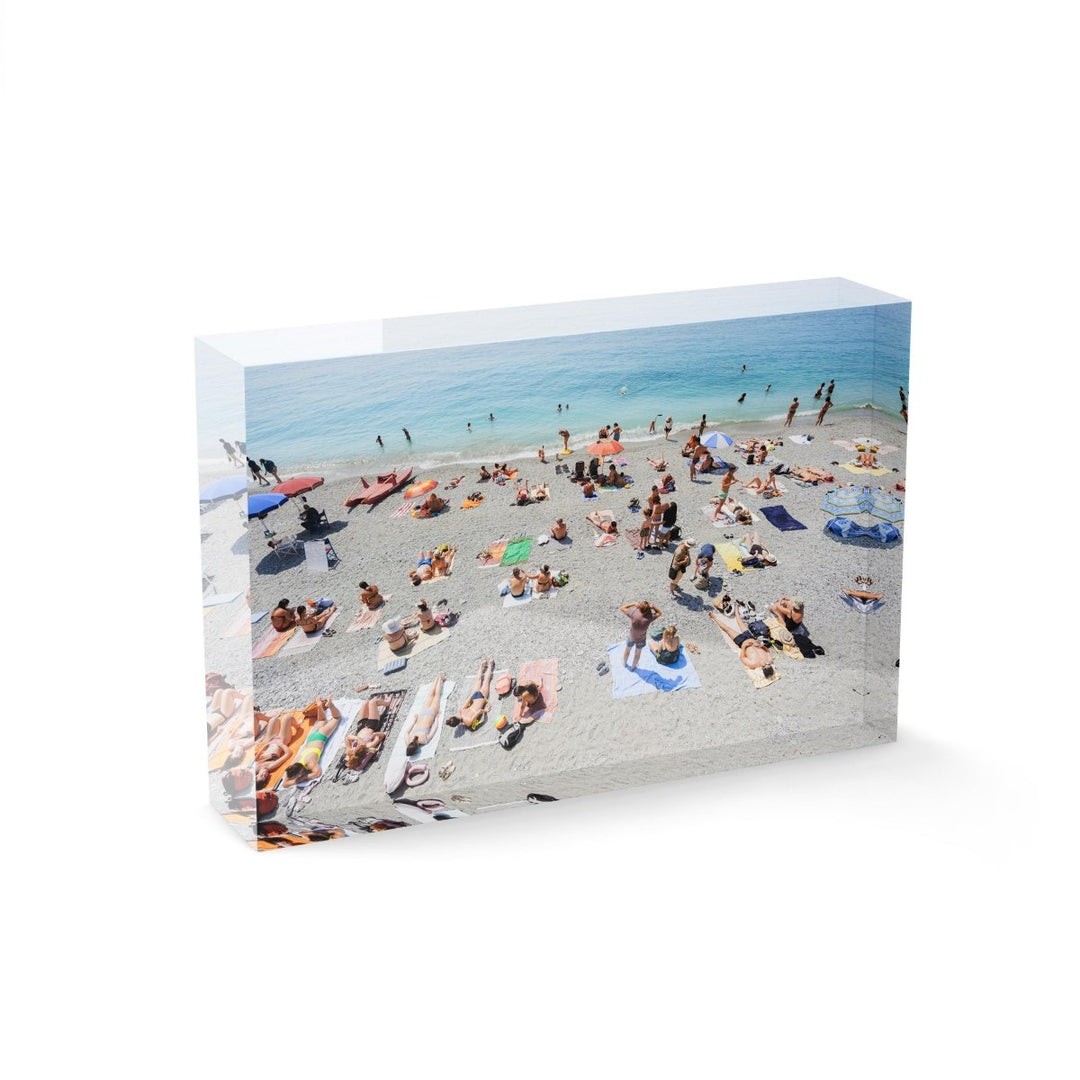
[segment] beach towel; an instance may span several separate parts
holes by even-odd
[[[761,669],[749,669],[744,666],[741,659],[737,659],[738,664],[750,679],[755,689],[761,689],[780,679],[781,675],[773,666],[773,676],[767,677]],[[724,640],[739,658],[741,650],[725,632],[719,630]]]
[[[221,636],[223,639],[250,636],[252,632],[252,626],[266,616],[269,612],[251,613],[246,608],[237,613]]]
[[[870,468],[856,465],[849,463],[843,463],[839,467],[851,473],[858,474],[867,474],[877,476],[888,473],[890,470],[883,467]]]
[[[501,559],[501,565],[508,566],[526,562],[530,555],[533,542],[532,537],[517,537],[507,543]]]
[[[475,508],[481,505],[484,500],[484,496],[481,496],[477,499],[466,498],[460,506],[464,510]]]
[[[298,628],[294,627],[280,633],[270,625],[259,638],[252,645],[252,658],[255,659],[272,657],[284,646],[295,633]]]
[[[250,735],[254,729],[254,714],[252,710],[241,707],[229,720],[222,724],[208,748],[208,769],[213,772],[224,768],[228,758],[228,742],[242,734],[245,725],[249,725],[248,734]],[[245,753],[240,764],[250,764],[254,755],[254,746]]]
[[[304,541],[305,567],[305,573],[329,573],[329,567],[325,543],[324,541]]]
[[[419,709],[423,707],[434,684],[430,683],[420,686],[394,741],[387,759],[384,785],[389,794],[402,785],[395,783],[393,787],[388,786],[400,777],[405,762],[415,763],[431,759],[436,753],[445,723],[447,704],[454,690],[455,684],[452,680],[446,680],[443,685],[430,741],[419,748],[415,754],[409,757],[406,752],[408,741],[406,734]]]
[[[355,777],[370,765],[372,760],[381,752],[382,748],[366,755],[357,769],[350,768],[345,762],[345,745],[343,740],[335,758],[330,759],[324,751],[324,762],[331,762],[323,766],[324,776],[333,783],[350,782],[350,777]],[[389,733],[398,718],[408,693],[406,688],[388,692],[372,693],[373,697],[389,699],[380,723],[376,730]],[[354,718],[347,726],[347,734],[356,735],[360,728],[359,712],[362,703],[358,702],[353,713]]]
[[[214,594],[203,597],[203,607],[208,608],[225,605],[230,603],[242,595],[242,589],[235,592],[227,594]]]
[[[384,603],[374,610],[364,609],[357,613],[346,632],[351,633],[374,626],[387,611],[387,605],[392,598],[392,594],[385,594]]]
[[[710,504],[701,508],[703,513],[712,523],[716,528],[730,528],[736,524],[733,514],[729,516],[727,512],[723,512],[717,520],[713,521],[713,515],[715,510],[715,506]],[[751,519],[749,523],[743,523],[741,527],[745,527],[751,523],[756,524],[760,519],[757,514],[747,508],[749,514]]]
[[[521,596],[516,597],[508,592],[503,596],[503,608],[520,607],[530,602],[533,598],[533,590],[530,584]]]
[[[321,629],[312,634],[308,634],[300,630],[293,634],[290,640],[277,651],[279,656],[295,655],[310,652],[319,644],[326,630],[332,626],[340,614],[340,609],[336,609]]]
[[[801,444],[807,444],[811,442],[814,436],[801,434],[799,435],[792,435],[787,437],[791,440],[790,441]]]
[[[839,595],[841,600],[854,610],[863,614],[867,614],[875,612],[885,605],[885,600],[868,600],[850,596],[842,591]]]
[[[780,647],[784,655],[792,659],[801,661],[805,659],[801,652],[795,644],[791,633],[781,619],[775,615],[768,615],[764,621],[770,632],[773,642]]]
[[[517,678],[518,686],[524,682],[536,682],[541,688],[541,693],[544,709],[527,714],[522,722],[529,723],[536,721],[547,723],[552,722],[558,703],[557,693],[559,680],[557,658],[526,663],[521,668]]]
[[[792,517],[783,505],[767,505],[760,508],[762,514],[773,526],[782,531],[805,530],[806,526]]]
[[[636,668],[632,670],[623,666],[623,653],[625,649],[625,640],[608,647],[607,652],[612,675],[612,697],[616,699],[658,692],[669,692],[685,688],[698,688],[702,685],[699,677],[684,648],[680,644],[680,655],[675,665],[664,665],[659,663],[648,644],[644,645]],[[634,660],[633,650],[629,659]]]
[[[415,505],[415,501],[405,501],[394,510],[390,516],[393,518],[399,518],[411,513]]]
[[[299,783],[283,790],[301,790],[319,782],[327,776],[334,761],[343,750],[345,736],[352,728],[353,723],[362,703],[358,698],[333,702],[341,714],[341,718],[324,746],[320,761],[322,775],[314,780]],[[285,769],[291,764],[296,752],[304,742],[313,725],[305,725],[303,737],[290,746],[292,752],[288,761],[268,786],[281,789]]]
[[[377,648],[377,665],[380,670],[394,659],[404,659],[415,655],[447,639],[451,634],[450,629],[436,625],[434,629],[427,631],[418,631],[416,639],[408,644],[405,648],[396,652],[391,651],[384,637],[379,640]]]
[[[490,567],[499,566],[507,546],[507,540],[501,540],[489,545],[488,545],[484,552],[477,556],[480,566],[485,568]]]
[[[715,546],[717,556],[721,558],[729,572],[748,572],[759,569],[760,567],[744,566],[742,562],[742,552],[733,542],[724,542]]]

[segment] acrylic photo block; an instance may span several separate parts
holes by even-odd
[[[207,337],[196,340],[209,775],[212,804],[259,850],[380,831],[894,739],[896,732],[910,315],[908,301],[841,279],[820,280]]]

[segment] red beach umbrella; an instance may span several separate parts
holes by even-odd
[[[324,483],[324,478],[312,476],[292,478],[270,488],[271,492],[283,494],[287,497],[293,497],[310,491]]]
[[[403,492],[403,498],[407,500],[423,495],[438,487],[438,481],[432,479],[417,482],[405,488]]]
[[[593,444],[587,447],[587,452],[595,456],[602,457],[610,456],[623,452],[623,445],[616,440],[608,439]]]

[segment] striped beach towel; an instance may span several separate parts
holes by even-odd
[[[405,501],[392,512],[391,517],[396,518],[404,516],[408,514],[414,509],[415,501]]]

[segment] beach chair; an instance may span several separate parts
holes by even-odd
[[[599,476],[600,463],[598,458],[593,457],[589,464],[588,471],[590,479],[596,480]]]
[[[272,549],[279,561],[283,561],[304,551],[304,544],[297,537],[293,536],[284,539],[275,543]]]
[[[580,483],[584,481],[585,477],[584,473],[585,465],[584,461],[577,461],[575,464],[574,474],[572,478],[572,482]]]
[[[329,566],[326,545],[323,540],[303,542],[303,547],[305,559],[305,568],[308,573],[324,573],[329,571]]]
[[[335,566],[341,561],[329,538],[324,538],[322,542],[324,546],[325,554],[329,565]]]

